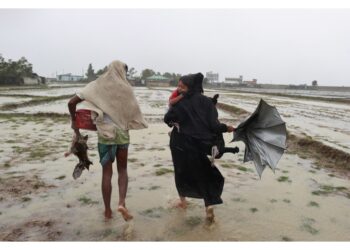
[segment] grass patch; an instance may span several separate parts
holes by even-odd
[[[22,122],[26,123],[31,122],[43,123],[46,119],[50,119],[55,122],[55,124],[59,122],[64,123],[62,122],[66,123],[70,119],[70,115],[68,114],[63,114],[51,112],[39,112],[37,113],[30,114],[26,113],[0,113],[0,119],[3,119],[7,121],[18,122]],[[17,120],[20,119],[22,120]]]
[[[309,207],[319,207],[319,204],[318,203],[314,201],[310,201],[308,204]]]
[[[313,235],[315,235],[319,233],[319,229],[318,231],[317,229],[313,227],[313,223],[316,222],[312,219],[308,219],[302,224],[301,228],[306,231]]]
[[[44,157],[49,155],[52,153],[47,151],[46,151],[43,149],[38,149],[40,150],[31,151],[29,155],[30,160],[36,160],[44,158]]]
[[[160,218],[165,211],[166,210],[162,207],[155,207],[157,208],[152,208],[144,210],[145,211],[140,212],[141,215],[153,218]]]
[[[55,178],[55,179],[62,180],[66,178],[66,176],[65,175],[61,175],[61,176]]]
[[[13,103],[5,104],[0,107],[0,110],[9,110],[18,109],[16,108],[31,106],[38,105],[43,103],[47,103],[55,101],[60,100],[68,99],[72,97],[72,95],[62,95],[60,96],[41,97],[35,97],[37,98],[27,101],[26,101],[19,103]]]
[[[21,198],[22,202],[27,202],[31,200],[31,198],[27,197],[23,197]]]
[[[14,140],[9,140],[5,141],[5,143],[16,143],[16,141]]]
[[[77,200],[79,201],[84,205],[92,205],[100,203],[98,201],[94,201],[89,198],[85,196],[82,197]]]
[[[317,196],[321,195],[325,195],[325,196],[333,194],[337,194],[345,196],[349,198],[350,196],[350,192],[347,187],[339,186],[337,187],[329,185],[323,185],[323,184],[319,186],[319,190],[316,190],[312,192],[313,195],[317,195]]]
[[[237,202],[244,202],[247,200],[239,197],[237,198],[233,198],[232,201]]]
[[[153,147],[148,150],[153,151],[164,151],[165,149],[166,148],[157,147]]]
[[[279,182],[291,182],[291,181],[288,176],[281,176],[276,180]]]
[[[151,190],[156,190],[162,188],[159,186],[152,186],[148,189]]]
[[[350,170],[350,154],[338,149],[333,148],[330,146],[326,145],[321,142],[316,140],[309,136],[297,136],[292,134],[288,131],[287,138],[288,146],[287,152],[297,154],[300,158],[307,159],[313,158],[316,162],[315,166],[316,165],[321,167],[334,169],[341,170]]]
[[[33,184],[33,189],[38,189],[42,187],[46,187],[46,184],[42,181],[37,181],[37,182]]]
[[[156,175],[159,176],[169,173],[173,173],[174,171],[171,169],[163,168],[161,168],[156,171]]]
[[[249,171],[249,169],[243,166],[239,166],[238,169],[241,171],[245,172]]]
[[[162,164],[156,164],[152,167],[156,167],[157,168],[162,166]]]
[[[191,228],[193,228],[197,226],[202,223],[202,218],[198,216],[190,216],[192,217],[188,217],[185,221],[185,224]]]
[[[138,159],[134,158],[129,158],[128,161],[129,162],[133,163],[138,161]]]
[[[222,166],[220,167],[227,168],[233,168],[234,166],[232,164],[224,163],[220,165]]]
[[[250,208],[250,211],[253,213],[255,213],[259,210],[256,208]]]
[[[287,203],[291,203],[292,202],[288,199],[283,199],[283,202]]]
[[[292,239],[286,236],[282,236],[282,241],[287,241],[285,242],[294,241]]]
[[[217,103],[217,108],[234,114],[237,115],[248,114],[250,113],[245,110],[240,108],[239,108],[235,106],[222,103]]]

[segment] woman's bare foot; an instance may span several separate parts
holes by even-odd
[[[207,208],[206,206],[206,218],[207,222],[212,223],[214,222],[214,216],[215,218],[214,213],[214,208],[212,206],[208,206]]]
[[[125,221],[129,221],[129,220],[133,219],[133,217],[129,212],[124,206],[119,205],[118,208],[118,212],[120,212]]]
[[[111,219],[112,217],[112,212],[109,208],[109,210],[105,210],[104,215],[106,220],[107,219]]]
[[[185,201],[179,201],[175,203],[174,207],[177,208],[183,209],[187,209],[187,202]]]
[[[185,197],[181,197],[180,195],[180,198],[173,206],[176,208],[186,209],[188,204],[187,203],[186,199]]]

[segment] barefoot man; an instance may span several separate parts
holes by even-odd
[[[132,219],[133,217],[127,209],[125,200],[128,186],[128,177],[127,168],[128,148],[130,140],[129,133],[129,129],[140,129],[147,128],[147,124],[142,115],[131,86],[126,78],[127,66],[124,62],[114,61],[108,66],[108,70],[96,80],[89,83],[69,101],[68,106],[72,121],[72,128],[78,136],[79,130],[75,125],[75,113],[77,104],[84,101],[85,107],[92,111],[92,116],[97,128],[98,140],[98,150],[101,166],[102,164],[102,194],[105,207],[104,215],[106,219],[112,218],[112,213],[111,204],[113,163],[116,158],[118,176],[119,198],[117,211],[121,213],[125,221]]]

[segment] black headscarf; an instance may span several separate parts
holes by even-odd
[[[183,83],[184,84],[189,88],[188,93],[190,95],[194,94],[195,93],[202,93],[204,92],[202,84],[204,78],[203,74],[199,73],[195,74],[191,74],[183,76],[180,79]]]

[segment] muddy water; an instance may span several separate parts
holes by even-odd
[[[347,179],[338,178],[316,166],[311,159],[302,159],[294,155],[286,153],[282,158],[275,173],[266,168],[260,181],[252,163],[242,163],[244,146],[240,143],[231,145],[238,145],[242,151],[237,155],[225,155],[216,163],[226,180],[223,195],[224,204],[215,207],[216,222],[211,225],[205,223],[203,201],[190,198],[190,205],[186,212],[175,209],[171,206],[177,198],[169,146],[168,127],[160,121],[152,120],[147,130],[131,131],[131,141],[128,166],[129,176],[129,185],[127,205],[135,217],[131,222],[125,223],[114,209],[114,219],[106,222],[103,217],[103,205],[100,188],[101,180],[101,172],[96,147],[97,138],[95,132],[83,132],[89,135],[90,157],[94,164],[89,171],[84,171],[80,179],[74,181],[71,175],[77,160],[72,156],[64,158],[63,154],[67,149],[72,136],[68,121],[54,121],[50,119],[30,120],[19,118],[15,120],[4,120],[0,118],[0,135],[4,140],[0,147],[0,240],[13,240],[104,241],[108,240],[157,241],[256,241],[305,240],[310,241],[339,240],[350,240],[349,183]],[[160,118],[167,107],[164,103],[169,95],[169,91],[138,89],[135,92],[147,119],[154,115]],[[117,207],[117,182],[116,167],[114,167],[112,206]],[[252,104],[241,105],[248,110],[254,105],[251,99]],[[57,112],[65,112],[66,105],[61,107]],[[231,140],[230,135],[225,134],[226,141]],[[231,118],[233,123],[237,123],[236,118]],[[221,112],[229,120],[229,115]]]

